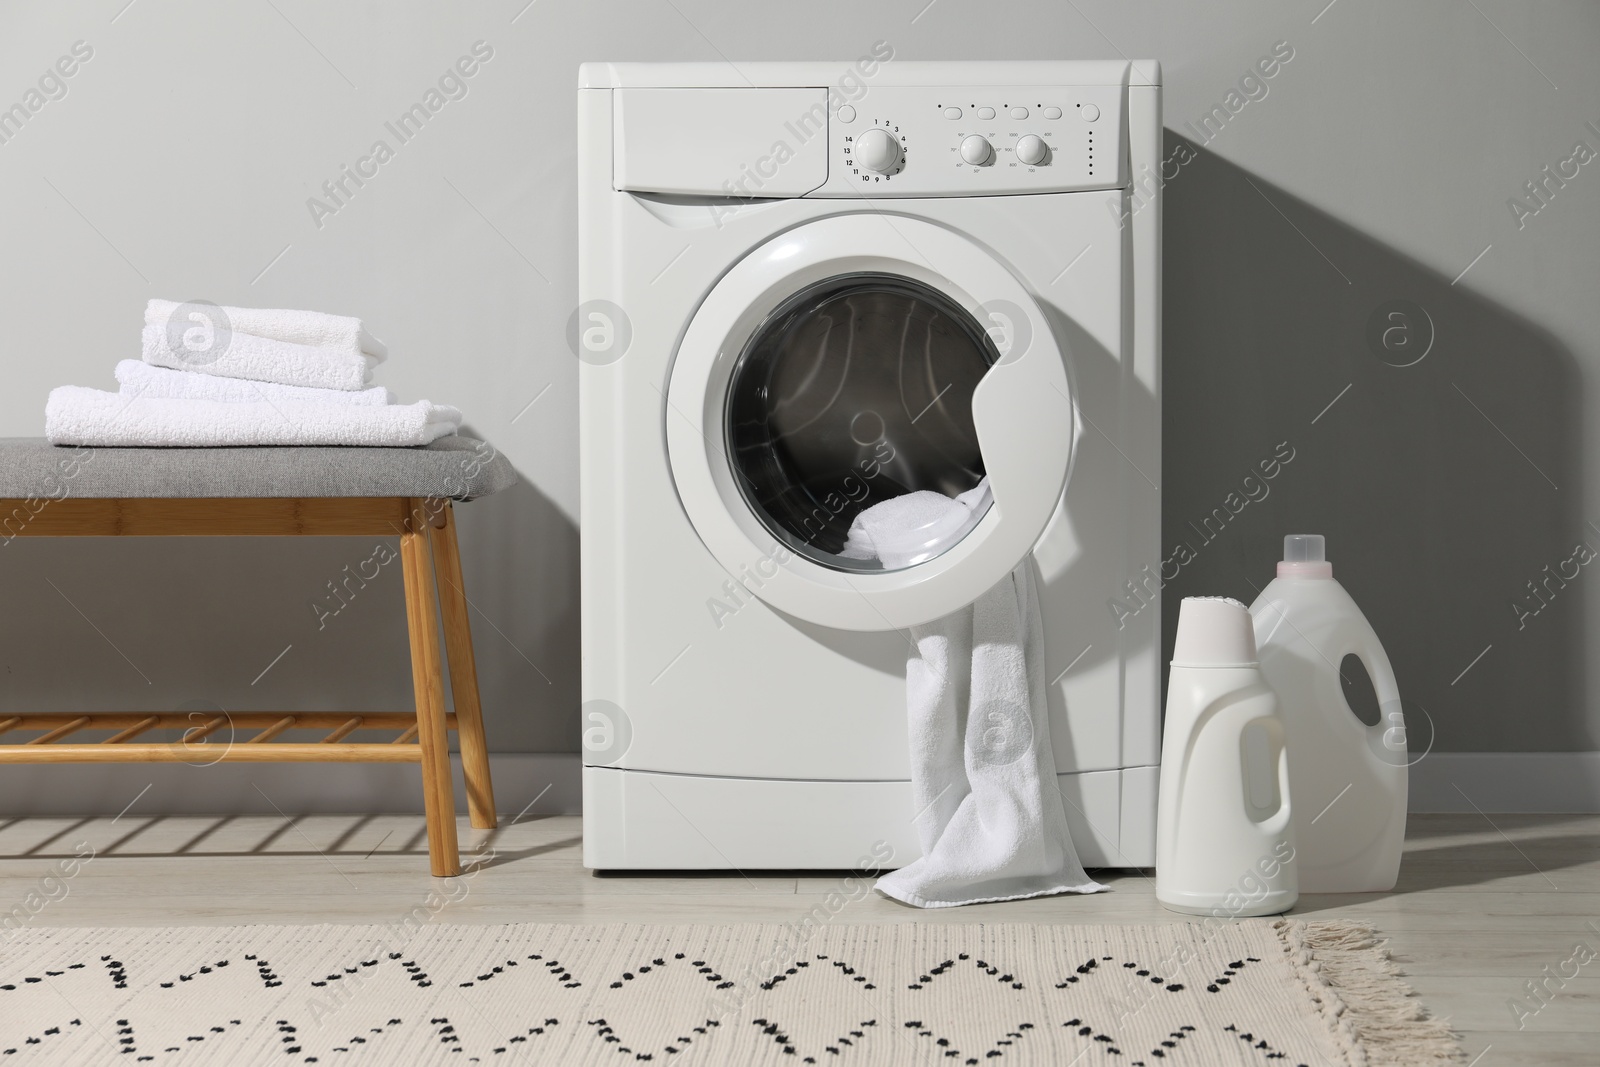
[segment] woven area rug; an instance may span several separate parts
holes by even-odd
[[[1353,923],[1262,923],[1087,926],[897,924],[820,926],[440,925],[28,930],[0,944],[0,1067],[40,1064],[609,1065],[635,1064],[1038,1065],[1415,1065],[1455,1063],[1459,1048],[1444,1022],[1429,1018],[1398,979],[1371,930]]]

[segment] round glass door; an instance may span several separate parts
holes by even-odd
[[[673,353],[661,413],[673,488],[694,532],[727,574],[747,575],[752,593],[777,611],[829,628],[869,631],[920,625],[965,607],[1009,573],[1028,553],[1059,505],[1078,426],[1064,352],[1042,306],[1013,273],[983,247],[941,225],[875,210],[828,215],[776,233],[735,262],[702,298]],[[998,307],[1016,324],[1005,338],[987,335]]]
[[[973,392],[1000,354],[973,316],[930,285],[897,274],[861,272],[836,276],[807,286],[780,304],[752,333],[732,369],[726,400],[726,438],[735,481],[753,514],[771,534],[806,559],[843,571],[889,571],[925,562],[948,551],[980,521],[992,502],[972,410]],[[856,520],[866,508],[920,492],[936,493],[961,505],[953,508],[931,497],[911,498],[873,524]],[[891,536],[911,539],[912,551],[878,552],[874,537],[884,539],[884,522],[899,524]]]

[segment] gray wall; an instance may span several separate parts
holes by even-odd
[[[1178,595],[1222,591],[1246,598],[1269,577],[1283,531],[1323,530],[1342,578],[1385,638],[1406,694],[1436,725],[1440,751],[1593,750],[1600,732],[1588,671],[1600,585],[1584,570],[1520,625],[1512,604],[1584,539],[1600,547],[1595,475],[1582,459],[1600,346],[1600,162],[1587,165],[1520,227],[1506,201],[1581,141],[1600,151],[1599,9],[1590,4],[1308,2],[1187,5],[925,1],[764,5],[689,1],[310,4],[307,0],[102,0],[81,5],[12,4],[0,18],[0,106],[19,99],[79,40],[94,52],[0,151],[0,309],[4,309],[0,435],[40,434],[46,390],[63,382],[110,387],[112,363],[135,353],[140,310],[149,296],[356,313],[392,348],[379,379],[403,396],[458,404],[524,475],[518,490],[462,509],[465,560],[492,744],[498,751],[576,751],[578,703],[576,369],[563,337],[574,299],[574,81],[580,59],[851,58],[883,38],[901,59],[1157,56],[1165,65],[1168,149],[1183,154],[1167,185],[1165,545],[1188,539],[1198,556],[1165,589],[1170,627]],[[409,694],[397,572],[319,630],[306,601],[371,548],[352,541],[10,543],[0,554],[0,708],[405,707]],[[314,220],[306,200],[360,156],[478,40],[494,54],[446,106],[334,214]],[[1396,299],[1425,309],[1432,348],[1415,366],[1365,338],[1374,312]],[[1208,543],[1189,530],[1284,440],[1296,458]],[[1280,40],[1294,57],[1207,141],[1190,129]]]

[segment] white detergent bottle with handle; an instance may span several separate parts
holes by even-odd
[[[1301,891],[1306,892],[1384,892],[1395,886],[1403,847],[1408,791],[1408,749],[1399,691],[1390,662],[1370,624],[1344,588],[1333,578],[1322,535],[1287,535],[1276,576],[1251,607],[1262,672],[1279,696],[1288,739],[1290,775],[1296,798],[1294,817]],[[1357,656],[1370,678],[1379,704],[1379,722],[1365,725],[1347,704],[1341,682],[1341,664],[1349,655]]]
[[[1288,910],[1298,898],[1289,774],[1283,728],[1275,695],[1259,670],[1250,615],[1242,603],[1228,598],[1201,597],[1182,600],[1169,679],[1158,798],[1156,897],[1169,910],[1228,918],[1275,914]]]

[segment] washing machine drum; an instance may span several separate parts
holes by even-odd
[[[684,331],[671,367],[663,415],[673,484],[695,532],[728,574],[775,609],[811,622],[840,629],[883,630],[933,621],[971,603],[1024,559],[1060,502],[1077,428],[1065,357],[1045,313],[1023,284],[982,245],[926,221],[873,211],[817,219],[776,235],[731,266],[708,293]],[[858,514],[876,504],[923,491],[962,501],[955,520],[933,522],[927,541],[885,563],[850,534]]]
[[[880,502],[924,489],[955,499],[980,487],[985,476],[981,447],[972,416],[972,394],[1000,353],[972,316],[939,291],[906,277],[864,273],[828,279],[806,288],[781,305],[753,335],[737,363],[728,390],[727,438],[737,483],[747,503],[773,536],[806,558],[846,570],[883,570],[882,563],[845,552],[855,515]],[[981,492],[969,520],[917,555],[920,563],[947,549],[980,521],[990,502]]]

